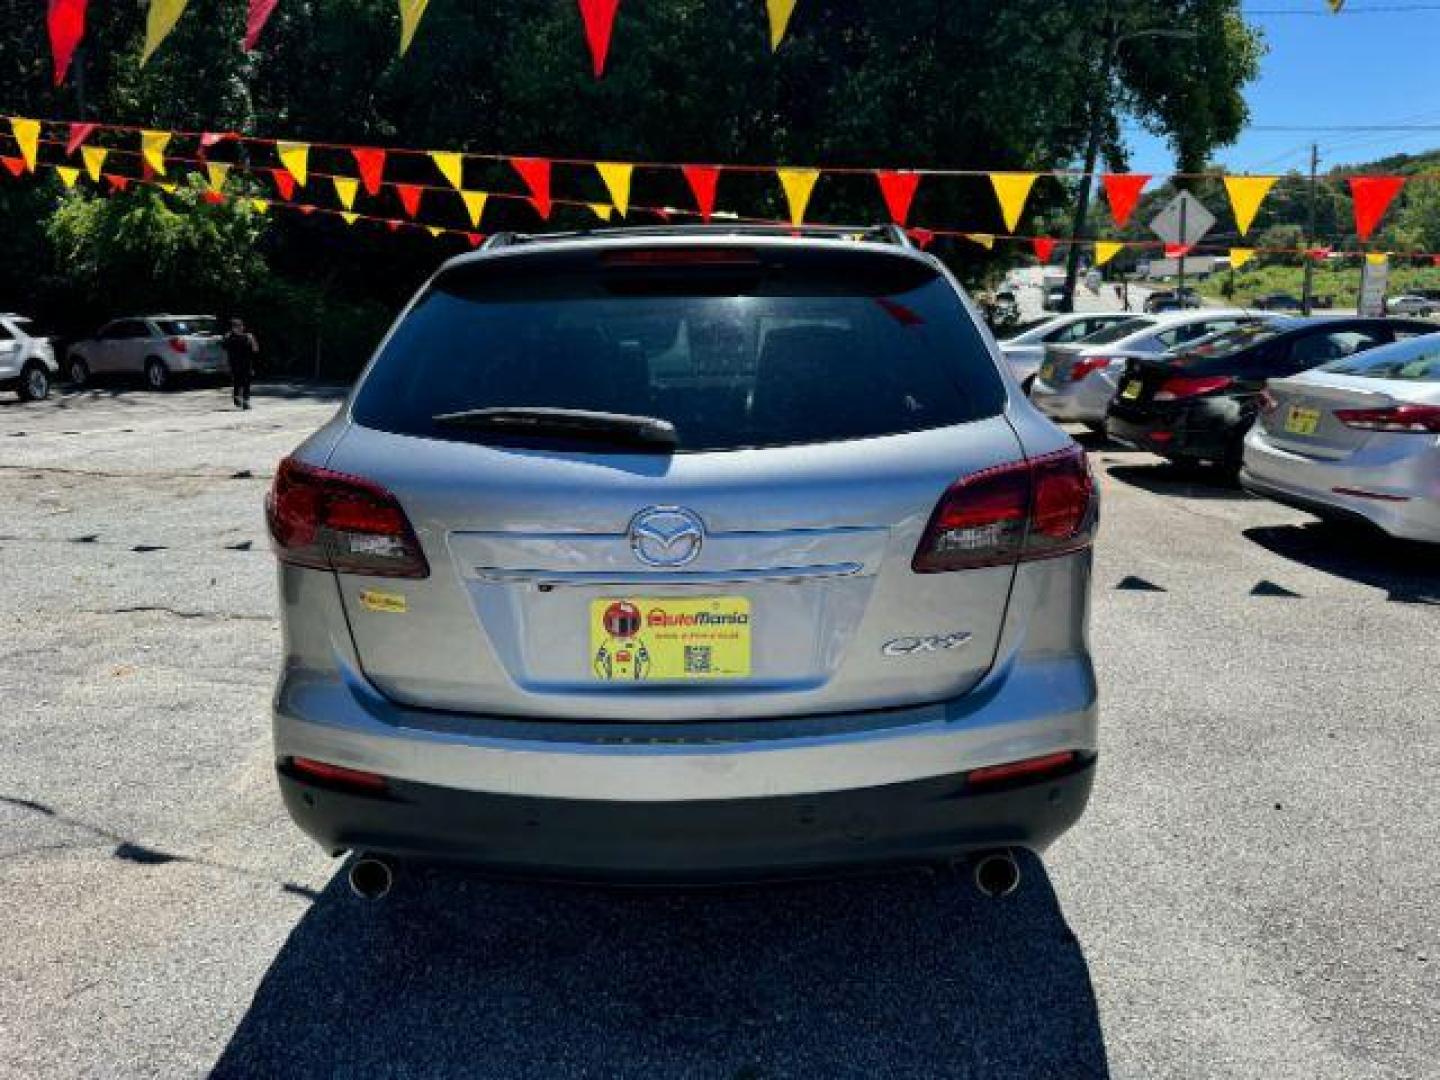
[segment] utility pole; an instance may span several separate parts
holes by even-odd
[[[1107,16],[1100,72],[1100,86],[1092,105],[1083,166],[1066,257],[1066,269],[1060,310],[1067,312],[1074,311],[1074,297],[1078,276],[1080,249],[1079,241],[1083,233],[1089,207],[1090,195],[1094,180],[1104,119],[1109,110],[1112,71],[1119,42],[1117,21]]]
[[[1317,196],[1318,144],[1312,142],[1308,188],[1308,198],[1307,231],[1304,246],[1302,313],[1306,316],[1312,315],[1313,261],[1310,250],[1314,243],[1314,238],[1317,225]]]

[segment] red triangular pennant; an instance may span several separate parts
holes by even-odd
[[[361,180],[367,194],[371,196],[377,195],[381,184],[386,157],[386,151],[382,149],[356,147],[351,150],[359,171]]]
[[[530,200],[542,218],[548,220],[551,214],[552,204],[550,193],[550,181],[551,163],[549,159],[541,158],[523,158],[511,157],[510,164],[525,182],[530,191]]]
[[[1404,185],[1404,176],[1367,176],[1349,178],[1349,185],[1351,190],[1356,231],[1360,240],[1365,241],[1370,238],[1389,205]]]
[[[1142,190],[1152,177],[1147,174],[1104,174],[1101,179],[1109,202],[1112,218],[1117,227],[1123,228],[1127,223],[1137,204]]]
[[[1031,242],[1033,251],[1040,262],[1045,263],[1049,261],[1056,245],[1056,241],[1048,237],[1034,237]]]
[[[306,204],[298,204],[294,207],[303,215],[309,216],[317,209],[312,205]]]
[[[87,0],[48,0],[47,25],[54,63],[54,85],[58,87],[64,82],[73,54],[84,34]]]
[[[1177,259],[1188,255],[1192,249],[1194,245],[1182,244],[1165,244],[1163,247],[1164,258]]]
[[[893,222],[902,226],[906,224],[914,196],[921,178],[918,172],[877,171],[875,174]]]
[[[485,238],[483,234],[474,232],[466,232],[465,237],[471,248],[478,248]]]
[[[209,149],[222,142],[233,137],[233,133],[227,132],[203,132],[200,136],[200,149],[203,151]]]
[[[293,196],[296,185],[294,177],[286,170],[282,168],[273,168],[269,170],[273,181],[282,200],[290,200]]]
[[[26,168],[25,162],[22,158],[10,157],[2,157],[0,162],[9,173],[14,177],[20,177]]]
[[[395,219],[386,219],[385,223],[388,229],[393,233],[398,232],[404,223],[402,221]]]
[[[418,213],[422,194],[422,190],[418,185],[410,184],[395,184],[395,189],[407,217],[414,219]]]
[[[683,165],[682,171],[691,189],[703,221],[709,222],[713,213],[720,170],[719,167],[703,165]]]
[[[1319,246],[1308,249],[1305,253],[1308,257],[1316,261],[1324,261],[1333,252],[1333,247],[1329,246]]]
[[[105,178],[108,183],[112,193],[125,192],[128,188],[131,181],[130,177],[112,174],[105,174]]]
[[[69,134],[66,147],[66,155],[70,156],[75,153],[95,129],[97,125],[93,123],[71,123],[69,129]]]
[[[203,201],[212,205],[220,204],[226,201],[225,195],[221,192],[211,189],[207,189],[201,193]]]
[[[928,249],[934,239],[935,233],[931,230],[920,227],[915,227],[908,230],[907,231],[912,240],[920,249],[924,250]]]
[[[260,33],[276,7],[278,0],[249,0],[245,33],[243,41],[243,48],[246,52],[253,50]]]
[[[620,0],[578,0],[588,46],[591,53],[594,75],[599,79],[603,74],[610,43],[613,24]]]

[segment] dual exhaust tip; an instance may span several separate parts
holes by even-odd
[[[1008,848],[980,853],[971,860],[971,872],[976,889],[984,896],[994,898],[1009,896],[1018,888],[1021,877],[1020,868],[1012,852]],[[389,859],[382,856],[362,854],[353,860],[348,871],[348,884],[355,895],[363,900],[378,901],[384,899],[392,891],[396,876],[396,865]]]

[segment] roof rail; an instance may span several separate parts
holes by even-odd
[[[519,245],[581,239],[684,236],[699,237],[740,236],[797,236],[881,243],[912,249],[916,247],[906,231],[898,225],[889,223],[864,226],[802,225],[797,228],[781,224],[711,222],[707,224],[662,225],[588,229],[539,233],[498,232],[487,237],[480,250],[496,250]]]

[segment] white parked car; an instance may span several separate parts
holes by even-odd
[[[77,342],[68,350],[66,374],[73,385],[82,386],[94,375],[130,374],[143,375],[148,388],[159,391],[169,388],[178,376],[189,374],[218,374],[228,372],[228,364],[221,343],[217,320],[212,316],[157,315],[116,319],[102,327],[94,337]]]
[[[1404,294],[1389,299],[1386,303],[1386,309],[1388,314],[1422,315],[1431,315],[1440,312],[1440,302],[1422,295],[1412,294]]]
[[[1344,358],[1288,378],[1270,380],[1264,393],[1260,415],[1245,441],[1242,484],[1252,492],[1323,517],[1362,519],[1396,537],[1440,543],[1440,333],[1421,335]]]
[[[1128,314],[1119,312],[1103,313],[1064,313],[1036,324],[1009,338],[999,342],[1002,353],[1016,379],[1028,390],[1029,380],[1036,374],[1043,359],[1046,346],[1078,342],[1103,329],[1131,318]]]
[[[23,401],[42,400],[48,396],[58,370],[51,343],[46,337],[32,335],[32,320],[13,314],[0,313],[0,389],[13,390]]]
[[[1244,308],[1176,312],[1132,317],[1104,329],[1075,344],[1046,346],[1045,358],[1029,391],[1032,402],[1052,420],[1082,422],[1103,430],[1107,409],[1129,360],[1158,356],[1173,348],[1251,322],[1265,321],[1270,316]]]

